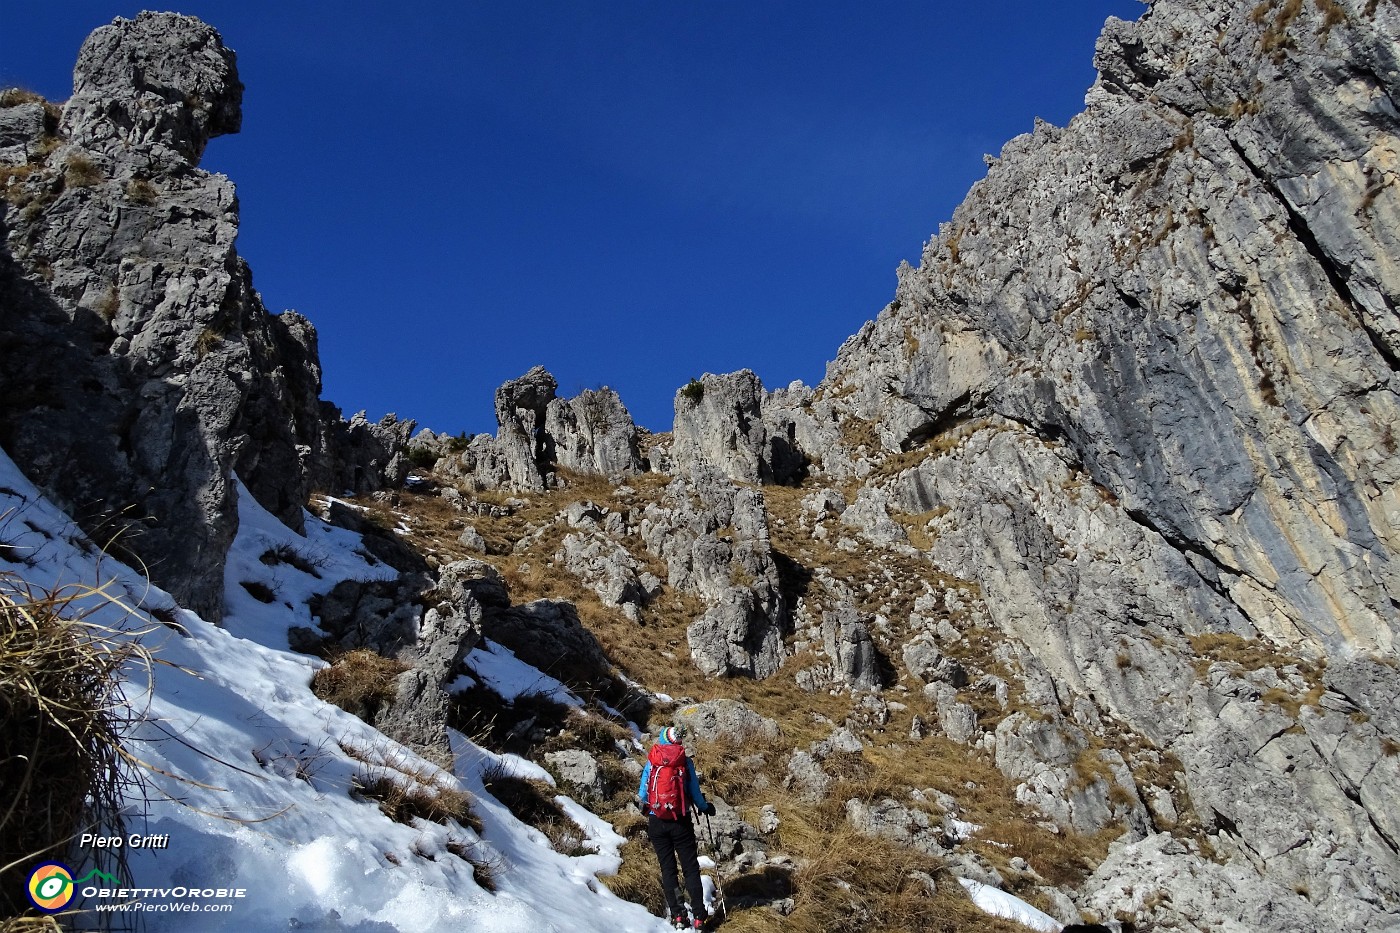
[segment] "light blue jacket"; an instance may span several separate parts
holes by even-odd
[[[702,810],[709,806],[701,790],[697,772],[689,755],[684,758],[684,765],[686,774],[685,783],[688,805],[698,810]],[[645,809],[648,803],[648,786],[652,768],[651,761],[647,761],[642,771],[638,795]],[[663,745],[675,744],[660,739],[656,744]]]

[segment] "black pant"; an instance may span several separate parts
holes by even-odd
[[[663,891],[667,905],[668,917],[673,918],[680,914],[680,906],[676,862],[679,858],[693,917],[702,920],[706,918],[701,877],[697,857],[697,843],[692,823],[688,818],[679,820],[662,820],[653,814],[648,816],[647,834],[656,852],[660,866]]]

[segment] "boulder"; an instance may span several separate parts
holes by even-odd
[[[723,593],[717,604],[689,626],[685,632],[693,661],[698,669],[709,676],[722,676],[740,674],[758,679],[770,676],[778,670],[784,658],[781,632],[769,616],[761,612],[753,590],[734,586]]]
[[[523,605],[491,611],[486,614],[483,626],[485,636],[511,650],[519,659],[568,684],[583,683],[599,685],[610,681],[612,667],[596,637],[583,626],[573,603],[551,600],[537,600]]]
[[[778,737],[779,729],[777,722],[757,713],[741,701],[730,699],[717,699],[683,707],[674,714],[674,723],[685,726],[694,737],[706,741],[728,741],[742,744],[747,739],[772,739]]]
[[[788,434],[771,432],[763,417],[764,386],[750,369],[724,375],[707,374],[677,391],[675,399],[675,420],[670,455],[682,472],[688,472],[699,462],[709,463],[734,480],[749,483],[787,483],[797,479],[805,462]]]
[[[559,466],[584,473],[614,476],[640,472],[642,463],[638,443],[638,433],[630,414],[614,390],[604,387],[597,390],[586,389],[572,399],[553,399],[547,405],[543,429],[551,445],[554,460]]]
[[[600,796],[605,793],[605,782],[597,759],[582,749],[569,749],[545,753],[545,760],[549,767],[559,778],[563,784],[577,792],[581,791],[586,795]]]
[[[944,655],[939,648],[936,639],[928,633],[922,633],[904,645],[902,656],[907,670],[926,684],[940,682],[955,688],[967,686],[968,680],[966,672],[957,661]]]
[[[825,649],[842,681],[853,690],[878,690],[885,684],[888,663],[873,641],[867,628],[859,619],[854,607],[848,604],[823,614],[822,632]]]
[[[876,801],[848,800],[845,809],[847,822],[858,832],[864,835],[882,837],[896,843],[930,854],[943,855],[941,820],[931,817],[924,811],[905,807],[895,800],[887,797]]]

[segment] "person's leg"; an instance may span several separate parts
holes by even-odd
[[[677,830],[674,837],[674,848],[679,859],[690,901],[692,914],[698,920],[703,920],[708,916],[704,902],[702,881],[698,863],[697,842],[693,825],[688,819],[676,822]]]
[[[674,919],[681,915],[676,860],[676,849],[669,822],[660,820],[653,816],[649,816],[647,828],[648,837],[656,853],[660,868],[663,893],[666,903],[667,919]]]

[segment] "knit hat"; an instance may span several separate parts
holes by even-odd
[[[666,744],[674,744],[679,745],[683,743],[686,732],[684,725],[676,725],[663,728],[660,733],[660,741]]]

